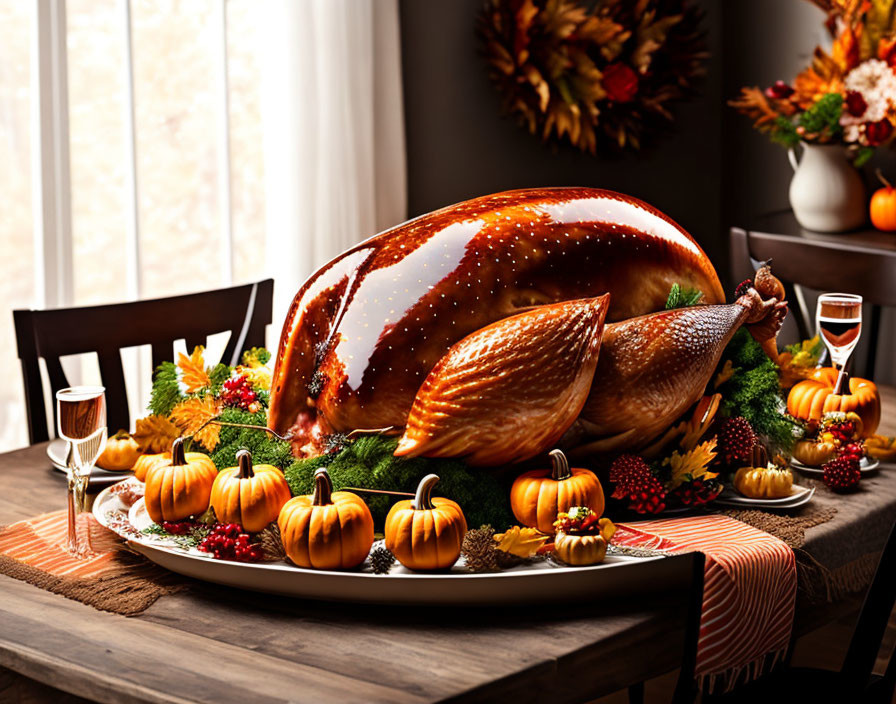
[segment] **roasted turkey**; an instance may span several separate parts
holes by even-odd
[[[309,278],[296,295],[284,325],[276,358],[268,423],[272,430],[291,433],[297,454],[318,454],[326,435],[360,429],[391,428],[402,434],[397,455],[463,457],[473,465],[494,466],[531,458],[561,441],[602,452],[642,447],[698,399],[732,334],[746,324],[761,342],[773,341],[786,310],[780,285],[766,270],[729,306],[713,266],[696,242],[677,223],[644,202],[610,191],[582,188],[514,190],[474,199],[417,218],[371,238],[340,255]],[[670,288],[675,284],[702,291],[702,306],[664,311]]]

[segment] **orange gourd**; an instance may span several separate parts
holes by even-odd
[[[221,470],[214,481],[211,493],[210,502],[219,523],[238,523],[247,533],[258,533],[278,518],[281,508],[291,497],[290,489],[280,469],[271,465],[261,465],[253,466],[251,453],[244,449],[238,452],[236,456],[238,466]]]
[[[315,471],[313,494],[293,497],[280,510],[278,521],[283,547],[290,560],[300,567],[320,569],[345,569],[356,567],[366,559],[374,540],[373,518],[365,502],[355,494],[342,491],[333,493],[331,480],[326,470],[322,468]]]
[[[886,179],[885,180],[878,169],[877,174],[884,185],[884,187],[877,190],[872,196],[869,207],[871,220],[875,228],[884,231],[896,231],[896,189]]]
[[[450,568],[458,559],[467,529],[467,524],[460,506],[452,500],[441,497],[432,497],[432,488],[440,481],[437,475],[429,474],[420,481],[414,499],[401,501],[392,506],[385,520],[385,545],[405,567],[415,570],[433,570]]]
[[[200,515],[208,509],[212,487],[217,475],[217,468],[208,456],[200,453],[184,453],[183,438],[176,438],[172,444],[171,459],[167,462],[159,462],[150,466],[145,476],[145,505],[150,518],[157,523],[164,521],[178,521],[194,515]]]
[[[158,463],[164,464],[170,461],[171,457],[171,452],[165,452],[156,454],[146,454],[142,455],[138,458],[133,466],[133,471],[136,478],[141,481],[145,481],[149,468]]]
[[[553,468],[528,471],[517,478],[511,488],[510,499],[511,507],[516,518],[522,525],[535,528],[544,533],[553,533],[558,514],[577,506],[589,508],[600,517],[604,509],[604,494],[599,480],[593,472],[582,468],[570,468],[567,459],[561,450],[554,450],[549,453]]]
[[[835,390],[839,373],[836,369],[827,367],[815,370],[810,378],[796,384],[789,393],[787,403],[788,413],[797,418],[808,421],[820,421],[825,413],[834,412],[854,412],[862,419],[862,437],[868,437],[874,434],[880,421],[881,409],[879,392],[875,384],[868,380],[849,376],[844,372],[839,389]],[[841,393],[845,388],[849,388],[849,393]]]
[[[126,430],[120,430],[108,440],[102,453],[96,461],[96,465],[103,469],[117,471],[129,470],[134,466],[141,454],[137,443]]]

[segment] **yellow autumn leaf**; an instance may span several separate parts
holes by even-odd
[[[716,439],[713,438],[698,445],[691,450],[681,454],[677,451],[663,461],[663,466],[670,466],[672,471],[670,480],[668,484],[668,489],[674,489],[683,483],[689,475],[693,479],[712,479],[717,477],[718,473],[709,471],[707,467],[716,456]]]
[[[533,528],[513,526],[504,533],[496,534],[494,538],[498,549],[522,558],[528,558],[533,556],[539,548],[549,540],[549,536],[542,533]]]
[[[206,424],[219,415],[220,410],[216,401],[212,396],[201,398],[196,397],[187,399],[174,407],[171,412],[171,418],[184,435],[190,435],[207,449],[212,452],[218,444],[220,432],[220,426],[215,423]]]
[[[152,454],[170,451],[173,442],[180,434],[177,427],[165,416],[157,415],[151,415],[136,421],[136,429],[132,436],[137,443],[141,452],[145,454]]]
[[[211,382],[209,375],[206,369],[203,354],[204,348],[201,346],[196,346],[189,357],[180,352],[177,365],[181,369],[182,375],[182,380],[186,387],[187,393],[195,393],[209,386]]]

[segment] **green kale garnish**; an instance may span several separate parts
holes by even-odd
[[[400,458],[393,455],[398,439],[381,436],[363,436],[338,452],[309,459],[298,460],[286,469],[285,475],[294,495],[311,494],[314,470],[326,466],[336,491],[346,486],[375,489],[414,492],[421,478],[433,472],[441,478],[434,491],[435,495],[448,497],[460,504],[469,525],[476,526],[488,523],[502,530],[514,521],[509,504],[509,488],[504,486],[486,470],[470,468],[458,459]],[[396,501],[396,497],[372,494],[362,495],[371,510],[376,524],[381,526],[390,507]]]
[[[261,429],[266,426],[266,415],[264,411],[253,413],[237,408],[225,408],[217,419],[223,422],[237,423],[256,426],[260,429],[240,428],[221,426],[219,442],[211,458],[218,470],[236,466],[236,454],[241,449],[247,449],[251,452],[254,464],[270,464],[284,469],[293,462],[290,443],[278,439]]]
[[[737,331],[725,350],[721,364],[730,359],[737,372],[718,389],[723,395],[721,406],[723,417],[743,416],[750,424],[756,433],[767,438],[773,449],[789,451],[801,434],[801,425],[786,415],[786,405],[781,393],[777,366],[773,363],[745,328]]]

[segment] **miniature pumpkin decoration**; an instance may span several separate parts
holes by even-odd
[[[553,525],[560,513],[568,511],[573,506],[590,507],[599,517],[604,511],[604,495],[599,479],[592,471],[581,468],[570,468],[564,453],[559,450],[553,450],[549,453],[553,469],[537,469],[522,474],[512,484],[510,496],[511,507],[516,518],[523,525],[535,528],[544,533],[554,533]]]
[[[126,430],[120,430],[108,439],[102,454],[96,459],[96,465],[103,469],[117,471],[129,470],[134,466],[141,454],[137,443]]]
[[[137,479],[145,482],[147,472],[154,464],[161,463],[165,464],[169,462],[171,458],[171,452],[153,454],[143,454],[137,459],[133,467],[134,474]]]
[[[437,475],[429,474],[420,481],[414,499],[401,501],[392,506],[385,520],[385,545],[405,567],[415,570],[449,569],[458,559],[467,529],[466,521],[459,505],[450,499],[432,496],[432,488],[440,481]]]
[[[870,202],[870,217],[873,224],[876,229],[889,232],[896,231],[896,190],[887,179],[885,179],[878,168],[876,173],[884,187],[875,191]]]
[[[741,467],[734,475],[733,483],[736,490],[748,498],[761,499],[768,499],[783,498],[791,495],[792,491],[793,477],[790,469],[776,467],[768,463],[768,457],[764,447],[757,443],[753,448],[750,466]]]
[[[812,467],[819,467],[826,462],[833,458],[836,454],[836,447],[833,443],[827,442],[817,442],[810,440],[804,440],[796,443],[792,452],[793,458],[805,465]]]
[[[348,569],[361,564],[367,557],[373,544],[374,534],[373,518],[366,503],[355,494],[343,491],[333,492],[332,482],[326,470],[321,468],[315,472],[313,494],[293,497],[284,504],[279,514],[278,521],[283,547],[290,560],[300,567],[320,569]]]
[[[796,384],[789,393],[787,403],[788,413],[797,418],[808,421],[820,421],[825,413],[834,412],[855,412],[862,420],[862,437],[868,437],[874,434],[880,421],[881,408],[879,391],[874,383],[868,380],[856,377],[850,377],[844,372],[838,389],[833,388],[837,385],[839,371],[833,368],[826,367],[815,370],[810,378]],[[848,388],[850,393],[841,393]]]
[[[148,468],[145,478],[145,503],[148,514],[154,522],[182,520],[192,515],[200,515],[208,509],[212,487],[218,472],[211,459],[206,455],[199,453],[184,453],[183,438],[176,438],[172,444],[171,459],[167,462],[157,462]]]
[[[553,554],[564,563],[575,566],[585,566],[599,563],[604,560],[609,542],[616,530],[615,526],[608,518],[599,518],[598,514],[586,507],[571,507],[568,513],[562,511],[554,525],[556,532],[553,545]]]
[[[280,469],[271,465],[261,465],[253,466],[251,453],[243,448],[236,455],[238,466],[220,471],[214,481],[210,502],[219,523],[237,523],[248,533],[256,533],[261,531],[278,518],[281,508],[291,497],[290,489]]]

